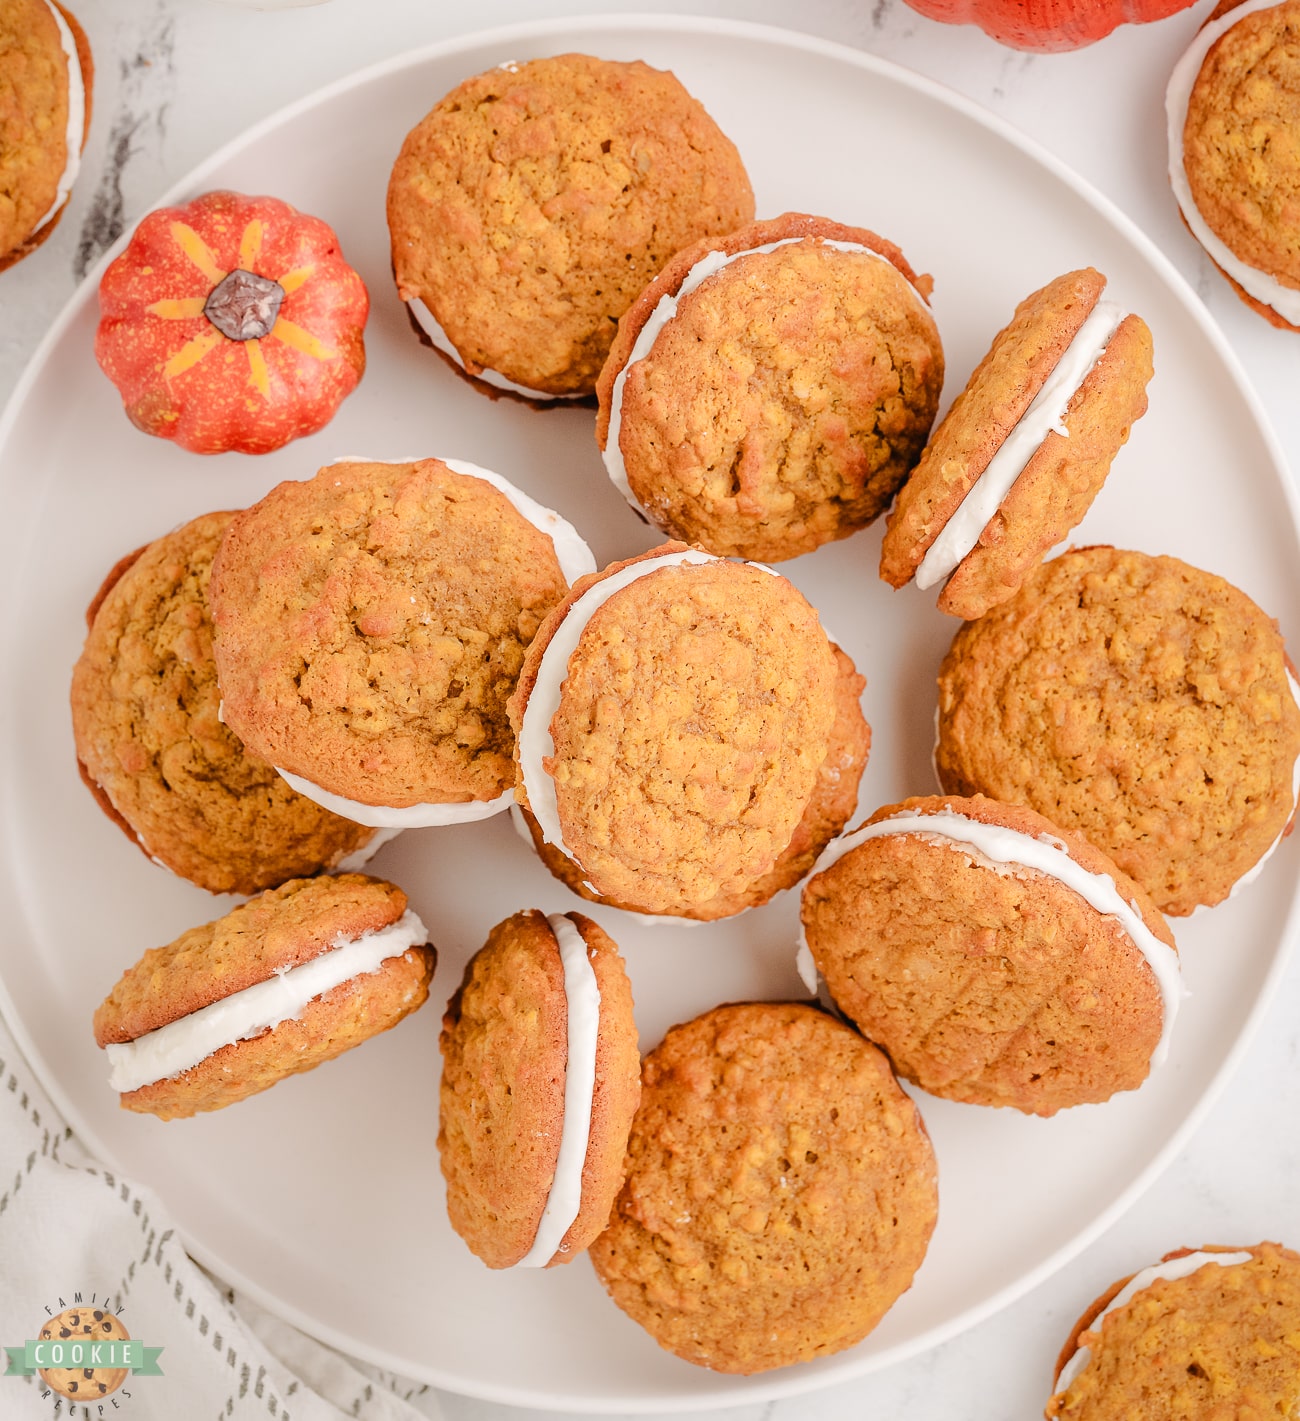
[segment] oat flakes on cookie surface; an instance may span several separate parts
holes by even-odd
[[[896,245],[865,229],[795,212],[696,244],[676,257],[627,312],[600,379],[597,437],[614,484],[662,530],[719,554],[774,561],[793,557],[862,528],[883,512],[922,451],[938,406],[944,371],[942,344],[927,303],[931,278],[915,275]]]
[[[590,395],[623,311],[672,255],[701,237],[729,231],[753,218],[753,193],[736,149],[673,75],[645,65],[569,54],[504,65],[467,80],[440,101],[407,136],[392,173],[387,202],[394,272],[402,300],[422,303],[442,331],[435,337],[470,374],[541,396]]]
[[[374,832],[333,814],[293,791],[268,763],[247,751],[221,717],[207,591],[213,557],[233,514],[224,512],[201,516],[120,562],[111,572],[88,613],[89,635],[73,672],[71,698],[74,735],[81,774],[101,807],[147,855],[211,892],[249,894],[331,867],[369,842]]]
[[[1027,805],[1100,848],[1146,889],[1161,912],[1178,916],[1221,901],[1260,864],[1288,829],[1295,811],[1295,770],[1300,751],[1300,717],[1286,652],[1275,622],[1226,580],[1177,560],[1102,546],[1070,551],[1040,568],[1016,597],[960,629],[940,670],[937,769],[945,791]]]
[[[325,467],[311,481],[283,483],[233,522],[214,563],[211,586],[216,658],[228,722],[255,753],[333,794],[373,807],[458,804],[497,799],[514,784],[513,739],[505,710],[527,648],[546,613],[568,588],[551,538],[523,516],[499,490],[434,458],[403,464],[348,462]]]
[[[672,1030],[644,1062],[642,1098],[628,1146],[628,1176],[607,1228],[590,1250],[596,1272],[616,1303],[666,1349],[690,1362],[724,1372],[749,1374],[833,1354],[863,1339],[907,1288],[924,1257],[937,1212],[934,1154],[917,1109],[899,1088],[882,1053],[846,1025],[807,1005],[766,1003],[722,1006]]]

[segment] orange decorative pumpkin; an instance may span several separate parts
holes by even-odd
[[[107,268],[99,290],[101,315],[94,348],[99,364],[121,393],[127,415],[138,428],[198,453],[266,453],[323,427],[360,379],[365,367],[363,332],[370,302],[363,281],[342,257],[336,235],[326,223],[275,199],[218,190],[181,207],[156,210],[142,220],[126,250]]]
[[[1122,23],[1160,20],[1189,7],[1193,0],[907,0],[913,8],[929,18],[951,23],[974,23],[999,42],[1018,49],[1055,52],[1080,48],[1103,38]]]

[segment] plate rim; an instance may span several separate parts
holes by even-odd
[[[144,207],[144,212],[175,204],[200,190],[207,175],[292,120],[355,89],[398,72],[489,45],[572,34],[576,37],[645,30],[671,35],[729,37],[800,51],[884,77],[953,110],[1053,174],[1116,230],[1162,278],[1222,362],[1264,443],[1297,537],[1300,533],[1300,494],[1274,427],[1238,356],[1187,279],[1146,232],[1108,196],[1032,137],[959,91],[899,63],[845,43],[781,26],[726,17],[640,12],[569,15],[489,27],[405,50],[350,72],[278,108],[230,138]],[[190,1257],[272,1314],[342,1352],[399,1375],[466,1397],[521,1407],[543,1407],[577,1414],[662,1415],[770,1402],[849,1382],[918,1356],[975,1327],[1045,1282],[1110,1228],[1164,1172],[1196,1131],[1251,1047],[1288,966],[1300,929],[1300,880],[1293,889],[1277,948],[1239,1033],[1208,1085],[1153,1159],[1104,1210],[1026,1274],[940,1326],[886,1350],[854,1358],[855,1348],[838,1354],[838,1364],[814,1373],[793,1366],[754,1378],[733,1378],[718,1389],[677,1397],[639,1396],[611,1402],[585,1395],[543,1394],[508,1384],[470,1384],[435,1367],[412,1368],[410,1360],[358,1342],[269,1292],[177,1227]],[[127,246],[140,219],[136,216],[79,283],[35,348],[0,416],[0,463],[27,398],[69,327],[94,302],[104,270]],[[18,1013],[0,966],[0,1011],[37,1079],[90,1154],[116,1173],[127,1175],[65,1094]]]

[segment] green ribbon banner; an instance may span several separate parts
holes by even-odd
[[[50,1339],[27,1340],[21,1347],[4,1346],[7,1362],[5,1376],[31,1376],[39,1369],[85,1368],[127,1369],[134,1375],[163,1376],[157,1360],[163,1347],[145,1347],[140,1341],[119,1339],[98,1341],[75,1339],[68,1340]]]

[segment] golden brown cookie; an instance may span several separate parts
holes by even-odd
[[[932,281],[914,273],[896,246],[870,231],[795,212],[695,244],[675,257],[625,314],[598,385],[597,437],[611,478],[632,504],[667,533],[721,554],[777,561],[796,556],[866,525],[885,509],[921,452],[937,409],[944,368],[941,342],[927,303]]]
[[[1013,599],[960,629],[940,670],[937,769],[944,791],[1027,805],[1103,850],[1148,892],[1161,912],[1179,916],[1221,901],[1257,870],[1292,822],[1296,799],[1294,776],[1300,752],[1300,711],[1278,627],[1247,596],[1222,579],[1172,558],[1094,546],[1066,553],[1040,568]]]
[[[1295,0],[1222,0],[1173,71],[1166,94],[1170,180],[1185,223],[1244,302],[1278,328],[1300,330],[1300,144],[1296,136],[1300,128],[1300,4]]]
[[[0,0],[0,114],[4,114],[0,156],[0,271],[29,254],[51,234],[60,219],[78,169],[90,122],[93,63],[86,35],[70,12],[49,0]]]
[[[63,1343],[68,1353],[73,1354],[84,1364],[38,1369],[42,1380],[58,1395],[88,1407],[117,1390],[126,1379],[129,1370],[92,1364],[94,1343],[130,1341],[130,1333],[116,1315],[101,1308],[76,1306],[62,1311],[44,1324],[39,1334],[40,1340]]]
[[[670,1352],[716,1371],[749,1374],[832,1354],[863,1339],[909,1285],[926,1252],[937,1212],[935,1161],[920,1115],[898,1086],[883,1055],[850,1028],[809,1005],[768,1003],[723,1006],[672,1030],[644,1062],[642,1099],[628,1144],[627,1177],[608,1226],[590,1250],[598,1276],[616,1303]]]
[[[702,237],[729,231],[753,218],[753,193],[736,149],[673,75],[648,66],[569,54],[502,66],[467,80],[440,101],[407,136],[392,173],[387,197],[393,266],[399,294],[434,343],[473,376],[526,395],[565,397],[591,394],[621,314],[672,255]]]
[[[1173,1021],[1182,989],[1172,935],[1145,893],[1103,854],[1031,811],[986,800],[931,796],[886,806],[831,848],[804,889],[802,915],[807,944],[836,1004],[888,1054],[897,1072],[933,1094],[968,1103],[1003,1106],[1043,1116],[1141,1085]]]
[[[234,514],[223,512],[200,517],[124,559],[113,568],[87,613],[89,635],[72,675],[71,706],[79,769],[99,805],[147,856],[214,893],[251,894],[338,864],[373,840],[374,831],[333,814],[293,791],[268,763],[247,751],[222,720],[207,593],[213,556]]]
[[[1112,460],[1147,407],[1146,386],[1152,375],[1150,331],[1141,318],[1102,298],[1107,279],[1087,267],[1058,278],[1022,301],[941,422],[892,509],[881,550],[880,577],[897,588],[914,578],[921,589],[944,583],[937,606],[951,614],[972,620],[1013,595],[1041,558],[1081,521],[1108,475]]]
[[[1056,1391],[1046,1407],[1045,1417],[1081,1421],[1169,1421],[1173,1417],[1206,1420],[1295,1416],[1300,1402],[1300,1255],[1267,1241],[1245,1249],[1208,1245],[1196,1252],[1182,1248],[1166,1255],[1162,1262],[1114,1285],[1084,1312],[1061,1353],[1056,1370]]]
[[[600,898],[648,913],[681,915],[712,900],[742,895],[774,866],[794,835],[813,795],[836,713],[837,665],[815,611],[787,580],[766,570],[671,544],[580,581],[545,623],[528,654],[509,712],[519,740],[518,801],[536,817],[544,838],[576,863]]]
[[[150,950],[124,974],[94,1014],[95,1041],[108,1052],[111,1086],[120,1092],[122,1107],[171,1120],[223,1107],[327,1061],[398,1022],[424,1002],[437,956],[400,887],[358,874],[294,880],[255,897],[218,920],[190,930],[168,945]]]
[[[467,966],[462,984],[449,1003],[443,1024],[439,1150],[451,1225],[488,1267],[547,1267],[573,1260],[603,1229],[622,1180],[627,1136],[640,1094],[640,1063],[631,990],[617,946],[597,924],[580,914],[551,915],[528,909],[500,923]]]
[[[825,757],[818,771],[813,793],[793,835],[771,870],[739,891],[690,907],[680,916],[706,922],[730,916],[768,901],[775,893],[793,886],[809,871],[827,843],[839,833],[856,807],[858,787],[869,753],[872,732],[861,710],[860,697],[866,683],[842,649],[831,643],[836,660],[835,712]],[[583,871],[559,850],[545,840],[533,814],[516,806],[532,845],[548,869],[578,895],[590,901],[622,908],[630,906],[600,898],[586,884]]]
[[[477,818],[514,785],[513,736],[505,710],[527,648],[545,614],[565,595],[567,583],[557,543],[497,486],[437,458],[410,463],[344,462],[328,466],[307,482],[285,482],[232,522],[214,564],[211,585],[216,660],[228,723],[252,750],[295,777],[295,788],[366,822],[401,823],[366,809],[420,809],[423,823],[451,822],[450,806]],[[553,528],[564,521],[533,504],[540,521]]]

